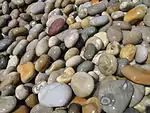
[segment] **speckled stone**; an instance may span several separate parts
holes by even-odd
[[[31,110],[30,113],[43,113],[41,112],[48,113],[52,113],[53,109],[54,108],[48,107],[46,107],[39,104],[35,105]]]
[[[66,60],[67,60],[72,57],[79,54],[79,52],[78,48],[72,47],[74,48],[67,49],[69,50],[65,53],[64,58]]]
[[[53,48],[52,46],[48,52],[48,55],[55,61],[56,60],[60,57],[61,53],[61,50],[59,46],[53,46]]]
[[[16,106],[17,102],[16,98],[12,96],[3,96],[5,97],[0,97],[0,113],[8,113],[12,111]]]
[[[88,74],[84,72],[78,72],[74,74],[72,79],[71,82],[71,86],[73,90],[73,92],[74,92],[76,96],[82,97],[86,97],[90,95],[94,89],[94,81],[92,77]],[[84,84],[83,82],[84,79]]]
[[[26,105],[30,107],[31,108],[33,108],[38,102],[37,96],[34,94],[30,94],[26,99],[25,101]]]
[[[88,60],[91,60],[94,56],[95,55],[97,50],[94,44],[90,43],[86,46],[84,53],[84,57]]]
[[[85,61],[81,63],[77,68],[77,72],[88,72],[94,69],[94,64],[90,61]]]

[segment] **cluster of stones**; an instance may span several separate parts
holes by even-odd
[[[0,0],[0,113],[146,113],[150,113],[150,43],[150,0],[63,0]]]

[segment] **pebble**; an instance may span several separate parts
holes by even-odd
[[[89,15],[95,15],[101,13],[106,9],[106,5],[102,2],[101,2],[97,4],[95,4],[87,8],[87,11]]]
[[[4,38],[6,39],[1,39],[0,42],[0,51],[5,51],[11,44],[13,40],[10,38]]]
[[[139,5],[138,5],[132,9],[128,11],[126,15],[124,17],[124,21],[127,22],[132,23],[138,20],[139,20],[143,19],[146,13],[147,9],[147,7],[143,4]]]
[[[119,2],[115,2],[117,3],[114,3],[109,6],[108,6],[106,11],[110,14],[111,14],[116,11],[119,11],[120,7],[120,3]]]
[[[120,51],[120,44],[118,42],[114,41],[112,42],[111,42],[108,44],[106,48],[106,52],[107,54],[118,55]]]
[[[53,46],[53,48],[52,46],[48,52],[48,55],[55,61],[56,60],[60,57],[61,53],[61,50],[59,46]]]
[[[41,89],[42,88],[47,85],[47,82],[46,81],[42,81],[40,82],[37,84],[36,84],[32,87],[32,91],[34,94],[38,94]]]
[[[134,88],[134,93],[133,93],[131,101],[129,106],[132,107],[139,103],[143,98],[145,93],[145,89],[144,86],[138,84],[132,83],[132,84]]]
[[[25,101],[26,105],[30,107],[31,108],[33,108],[38,102],[37,96],[34,94],[30,94],[26,99]]]
[[[122,113],[141,113],[139,111],[133,108],[128,108]]]
[[[150,84],[149,79],[150,81],[149,74],[149,70],[143,69],[142,68],[129,65],[125,66],[121,69],[121,71],[126,78],[127,76],[127,78],[135,83],[139,84],[148,85]]]
[[[125,80],[113,80],[105,82],[102,84],[101,85],[99,89],[99,97],[98,95],[101,105],[102,105],[102,109],[106,112],[117,113],[121,113],[125,110],[129,103],[133,93],[133,87],[131,83],[129,81]],[[120,105],[120,101],[123,101],[122,105],[121,103]]]
[[[66,65],[67,67],[71,67],[79,65],[82,61],[82,59],[80,55],[76,55],[70,58],[66,61]]]
[[[95,105],[91,103],[87,104],[82,107],[82,113],[90,113],[95,112],[93,113],[98,113],[98,111]]]
[[[51,35],[55,35],[59,32],[61,31],[65,24],[65,18],[62,16],[58,15],[54,15],[49,18],[48,19],[48,20],[46,24],[48,27],[48,34]]]
[[[117,70],[118,63],[116,57],[114,55],[106,54],[102,54],[99,58],[98,66],[101,72],[106,75],[110,75],[114,74]]]
[[[92,60],[92,59],[96,53],[97,51],[97,50],[94,44],[90,43],[88,44],[87,44],[86,48],[85,46],[84,57],[88,60]]]
[[[47,85],[42,88],[38,94],[39,103],[42,105],[49,107],[57,107],[66,105],[70,100],[72,96],[72,92],[71,88],[67,85],[62,83],[53,83],[48,85]],[[61,94],[59,93],[60,91],[61,93]]]
[[[123,21],[113,21],[113,25],[112,23],[113,26],[117,26],[121,28],[123,30],[130,30],[131,29],[131,25],[127,22]]]
[[[52,113],[53,112],[53,108],[49,107],[46,107],[39,104],[35,105],[31,110],[30,113],[43,113],[41,112],[46,113]]]
[[[36,53],[37,56],[41,56],[41,55],[46,53],[47,52],[49,48],[48,47],[48,40],[44,38],[40,40],[37,44],[35,49]]]
[[[69,50],[65,53],[64,58],[66,61],[70,58],[74,56],[79,54],[79,52],[78,48],[72,47],[74,48],[67,49]]]
[[[5,55],[0,55],[0,69],[2,69],[6,68],[8,63],[9,57]]]
[[[9,12],[9,5],[7,1],[4,1],[2,5],[2,10],[3,14],[8,14]]]
[[[16,46],[13,51],[13,55],[19,55],[23,54],[25,50],[28,43],[28,41],[24,39],[22,39]]]
[[[104,25],[108,23],[109,21],[109,20],[108,16],[103,15],[101,16],[93,17],[92,20],[91,18],[89,22],[91,26],[94,26],[99,27]]]
[[[61,110],[56,110],[51,113],[67,113],[67,111],[65,110],[63,110],[59,109]]]
[[[38,14],[43,12],[44,10],[45,5],[44,2],[37,2],[33,3],[30,7],[30,12],[34,14]]]
[[[35,50],[28,50],[30,51],[26,51],[24,55],[22,57],[20,61],[20,64],[26,63],[27,62],[32,61],[35,55]]]
[[[17,102],[16,98],[13,96],[3,96],[5,97],[0,97],[0,113],[8,113],[12,111],[16,106]],[[4,103],[5,103],[5,104],[4,105]]]
[[[38,42],[38,39],[36,39],[32,40],[28,45],[27,44],[26,51],[35,50],[36,46]]]
[[[66,36],[64,38],[64,42],[66,47],[69,48],[73,47],[78,40],[79,36],[79,34],[77,30],[70,30],[66,31]]]
[[[49,84],[56,82],[57,82],[57,78],[62,74],[63,74],[64,70],[64,68],[61,68],[61,69],[54,71],[53,70],[49,76],[48,81],[47,79],[48,83]],[[67,80],[68,80],[68,79],[67,78]]]
[[[57,60],[51,64],[51,66],[44,72],[48,75],[52,72],[60,69],[64,67],[65,66],[65,62],[64,61],[59,59],[60,60]]]
[[[56,36],[53,36],[49,38],[48,45],[50,47],[58,45],[60,41],[59,40]]]
[[[44,54],[40,56],[35,63],[35,70],[39,72],[42,71],[43,71],[48,67],[49,63],[49,56],[45,54]]]
[[[143,63],[145,60],[146,62],[146,60],[148,56],[148,49],[145,47],[141,45],[137,46],[137,48],[135,57],[135,61],[138,63]]]
[[[8,27],[12,28],[17,27],[18,23],[19,22],[15,19],[11,20],[8,24]]]
[[[75,95],[81,97],[87,97],[88,96],[93,92],[94,88],[94,81],[92,77],[88,74],[85,72],[78,72],[74,74],[72,79],[71,82],[71,87]],[[84,79],[84,84],[83,82]]]
[[[98,51],[103,48],[103,43],[101,39],[98,37],[94,36],[90,38],[86,41],[85,47],[90,43],[92,43],[94,46],[95,44],[95,46]]]
[[[70,82],[72,78],[75,73],[75,70],[71,67],[67,67],[64,71],[64,72],[60,74],[61,75],[57,77],[56,80],[61,83],[69,83]]]
[[[136,47],[134,45],[130,44],[129,44],[125,46],[121,49],[120,54],[120,58],[126,58],[130,61],[132,61],[133,60],[136,53]]]
[[[78,72],[88,72],[93,70],[94,68],[94,64],[90,61],[86,61],[82,62],[79,66],[78,64],[77,71]]]
[[[47,81],[49,76],[47,74],[39,72],[35,78],[35,84],[37,84],[42,81]]]
[[[149,20],[150,14],[146,14],[144,17],[143,22],[146,24],[144,25],[150,26],[150,18]]]
[[[28,113],[29,111],[29,110],[26,106],[22,105],[12,113]]]
[[[133,45],[141,43],[142,39],[142,33],[135,30],[130,30],[132,31],[123,31],[123,43],[124,45],[131,44],[135,44]]]
[[[120,28],[116,26],[111,26],[109,29],[108,27],[107,34],[108,39],[110,42],[115,41],[120,42],[122,39],[123,38],[122,33]]]
[[[24,4],[24,0],[11,0],[12,3],[18,6],[23,6]]]
[[[15,87],[12,85],[7,85],[7,86],[3,88],[0,90],[1,94],[0,96],[8,96],[13,95],[15,91]]]
[[[23,83],[26,83],[32,80],[35,75],[35,68],[33,63],[31,62],[26,62],[26,63],[18,65],[17,70],[20,74],[21,80]]]
[[[29,91],[27,87],[26,87],[22,84],[20,85],[18,85],[15,90],[15,95],[17,99],[21,100],[26,99],[29,94]]]
[[[68,113],[82,113],[82,106],[79,104],[73,103],[71,104],[70,104],[68,109]]]
[[[114,20],[122,18],[124,16],[124,12],[120,11],[116,11],[112,13],[111,16]]]

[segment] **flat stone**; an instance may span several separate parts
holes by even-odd
[[[5,97],[0,97],[0,113],[9,113],[16,107],[17,101],[15,97],[11,96],[3,96]]]
[[[94,81],[92,77],[88,74],[84,72],[78,72],[74,74],[72,79],[71,82],[71,88],[72,88],[74,93],[75,93],[76,96],[82,97],[86,97],[90,95],[94,89]],[[84,79],[84,83],[83,81]]]
[[[49,107],[57,107],[66,105],[70,100],[72,96],[72,92],[70,87],[68,85],[60,83],[53,83],[48,85],[47,85],[41,89],[38,95],[39,103],[42,105]],[[59,93],[60,91],[61,93],[61,94]]]
[[[44,11],[45,3],[43,2],[35,2],[37,3],[33,3],[30,7],[30,12],[34,14],[38,14],[43,12]]]

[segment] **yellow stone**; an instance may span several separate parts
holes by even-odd
[[[82,107],[82,113],[100,113],[95,105],[91,103],[87,104],[83,106]]]
[[[73,24],[75,21],[74,17],[72,16],[71,16],[67,18],[66,23],[69,25]]]
[[[23,106],[25,105],[21,106],[16,110],[12,113],[29,113],[29,109],[25,106]]]
[[[82,28],[81,23],[82,22],[77,22],[72,24],[68,27],[70,28],[75,29],[81,29]]]
[[[138,20],[139,20],[143,19],[146,13],[147,9],[148,8],[144,5],[139,5],[134,8],[128,11],[126,15],[124,17],[124,21],[126,22],[133,23],[137,21]]]
[[[17,70],[20,74],[21,81],[24,83],[26,83],[30,81],[34,78],[35,74],[35,68],[33,63],[31,62],[27,62],[23,64],[20,64],[17,68]]]
[[[56,80],[61,83],[69,83],[71,80],[75,72],[75,71],[72,67],[68,67],[64,70],[64,74],[63,72],[59,77],[58,76]]]
[[[81,19],[81,24],[82,28],[86,28],[90,26],[89,22],[89,18],[87,17],[85,18],[82,20]]]
[[[37,96],[34,94],[30,94],[26,99],[25,101],[26,105],[30,107],[31,108],[35,106],[38,102]]]
[[[125,46],[121,49],[120,54],[120,58],[125,58],[129,60],[130,61],[132,61],[134,58],[136,51],[136,47],[134,45],[130,44],[129,44]]]

